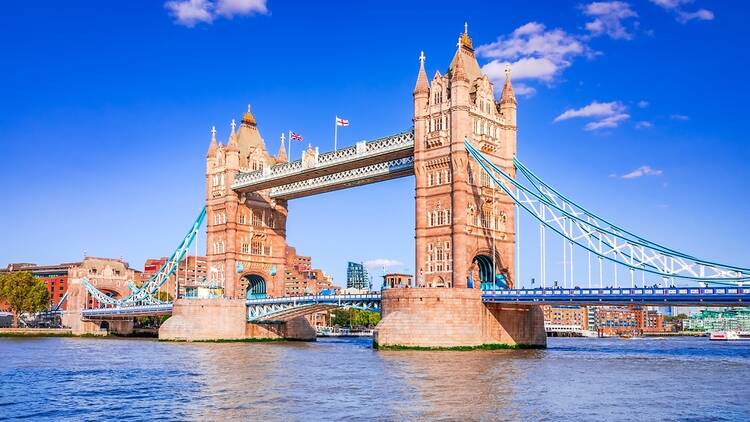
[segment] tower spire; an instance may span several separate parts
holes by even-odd
[[[510,103],[514,105],[518,103],[512,87],[511,78],[511,69],[510,64],[506,64],[505,71],[506,77],[501,96],[500,104],[505,104]]]
[[[235,134],[236,123],[234,119],[233,118],[230,125],[231,127],[231,133],[228,141],[227,148],[229,150],[239,150],[236,133]]]
[[[280,145],[279,150],[276,157],[278,161],[286,162],[288,161],[285,144],[285,135],[282,131],[280,138]],[[290,141],[291,143],[291,138]]]
[[[212,126],[211,132],[212,136],[207,155],[207,157],[213,157],[215,154],[217,149],[216,130],[215,126]]]
[[[423,51],[421,51],[419,58],[420,63],[420,67],[418,72],[418,76],[417,80],[413,94],[422,93],[428,93],[429,89],[426,72],[424,66],[426,58]]]

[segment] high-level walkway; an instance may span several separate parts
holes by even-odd
[[[254,192],[270,188],[271,197],[279,199],[290,199],[412,175],[414,171],[413,166],[414,134],[412,130],[371,141],[361,141],[349,147],[321,154],[311,151],[304,154],[303,159],[275,165],[251,172],[239,173],[235,178],[232,189],[238,192]]]

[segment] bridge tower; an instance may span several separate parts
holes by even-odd
[[[424,54],[420,54],[420,66],[414,91],[414,133],[416,288],[382,290],[382,319],[375,331],[375,347],[460,347],[492,344],[546,346],[542,310],[537,306],[483,304],[480,287],[512,287],[514,283],[515,234],[514,229],[514,204],[469,157],[464,144],[466,139],[515,178],[513,159],[516,153],[516,116],[517,102],[512,88],[509,68],[499,101],[495,99],[493,84],[479,67],[466,25],[459,37],[456,51],[445,75],[438,72],[428,83]]]
[[[287,201],[270,199],[267,190],[250,193],[237,193],[230,188],[238,172],[264,171],[274,164],[287,161],[283,137],[277,156],[270,155],[260,134],[254,116],[248,104],[248,110],[244,114],[238,129],[233,119],[227,145],[217,144],[215,127],[213,131],[206,162],[207,242],[208,280],[211,285],[224,287],[225,298],[240,299],[248,297],[281,296],[284,291],[284,270],[286,239]]]
[[[429,85],[424,65],[425,57],[421,55],[417,82],[413,93],[415,142],[414,147],[416,186],[416,287],[434,287],[479,288],[482,283],[493,283],[495,279],[511,288],[514,282],[514,204],[499,188],[491,186],[490,178],[470,160],[463,142],[468,138],[489,157],[511,174],[516,174],[512,162],[516,152],[516,100],[510,80],[510,71],[506,68],[506,78],[500,99],[495,101],[493,84],[479,67],[468,32],[466,27],[458,40],[457,49],[445,75],[437,71]]]

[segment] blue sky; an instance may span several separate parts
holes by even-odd
[[[169,254],[204,202],[204,163],[211,125],[217,125],[219,139],[227,139],[230,119],[239,117],[250,102],[270,151],[277,150],[279,133],[293,129],[324,151],[332,148],[333,115],[350,118],[351,126],[339,132],[341,145],[390,134],[411,126],[411,100],[420,50],[426,51],[428,74],[446,70],[465,19],[484,68],[498,79],[503,63],[512,62],[518,98],[519,158],[550,183],[589,208],[631,230],[691,254],[736,265],[750,265],[750,224],[747,219],[750,149],[746,137],[748,130],[746,28],[749,7],[742,2],[665,0],[618,2],[549,2],[543,7],[515,2],[464,3],[458,11],[454,2],[284,2],[272,0],[112,1],[105,2],[71,1],[51,3],[5,0],[0,20],[0,151],[5,241],[0,242],[0,264],[22,261],[49,263],[80,259],[83,254],[124,258],[139,269],[146,258]],[[413,271],[413,179],[409,178],[291,201],[288,239],[301,253],[312,255],[314,265],[334,274],[337,283],[344,283],[346,261],[399,261],[389,269]],[[520,239],[530,252],[522,254],[522,279],[537,276],[535,226],[526,217]],[[560,272],[553,252],[548,274],[553,278]],[[295,158],[304,145],[293,145]]]

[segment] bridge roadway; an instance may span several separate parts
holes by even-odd
[[[595,305],[693,306],[750,306],[750,286],[743,287],[681,287],[659,288],[586,288],[566,289],[556,288],[518,289],[485,291],[482,296],[484,303]],[[381,297],[379,293],[358,295],[321,295],[252,299],[246,300],[249,321],[277,322],[319,311],[340,307],[349,307],[379,311]],[[171,315],[172,304],[157,304],[115,308],[86,309],[81,312],[84,319],[104,319],[153,315]]]

